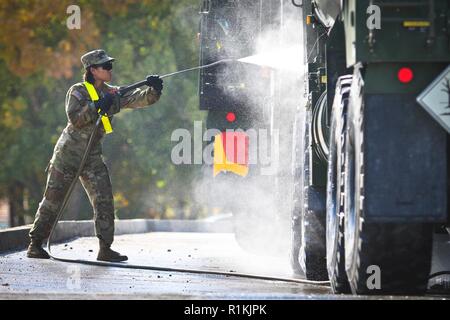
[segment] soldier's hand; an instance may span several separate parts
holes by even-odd
[[[146,79],[146,85],[153,88],[154,89],[159,93],[160,95],[163,89],[163,81],[160,77],[159,75],[148,75]]]
[[[95,105],[98,110],[99,110],[99,114],[104,115],[106,115],[110,109],[114,101],[114,95],[109,93],[106,93],[103,97],[96,101],[95,100]]]

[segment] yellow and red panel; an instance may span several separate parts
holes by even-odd
[[[214,160],[213,173],[215,178],[221,171],[232,172],[243,177],[247,176],[249,169],[248,162],[249,138],[247,134],[243,132],[223,132],[215,136],[214,145]]]

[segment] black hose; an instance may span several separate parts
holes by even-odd
[[[101,114],[97,120],[88,142],[77,172],[66,193],[50,232],[47,244],[48,253],[53,260],[65,262],[99,266],[106,266],[122,268],[137,269],[162,271],[175,272],[229,276],[256,279],[277,281],[301,283],[313,285],[325,286],[329,286],[329,281],[313,281],[301,279],[284,278],[239,273],[229,272],[220,272],[204,270],[184,269],[171,268],[155,266],[134,265],[123,263],[116,263],[93,261],[77,259],[69,259],[57,257],[51,254],[51,241],[58,222],[59,221],[71,195],[79,177],[83,169],[90,151],[101,121]],[[160,78],[165,78],[196,70],[208,68],[223,63],[235,61],[234,59],[225,59],[210,64],[187,69],[160,76]],[[118,90],[121,96],[130,91],[140,87],[146,84],[146,80],[144,80]]]
[[[72,259],[60,258],[50,255],[54,260],[71,263],[75,263],[87,265],[113,267],[129,269],[150,270],[156,271],[200,274],[217,275],[231,277],[248,278],[253,279],[285,282],[298,283],[329,287],[329,281],[314,281],[303,279],[287,278],[268,276],[248,274],[233,272],[227,272],[180,268],[173,268],[158,266],[137,265],[124,263],[105,262],[76,259]]]
[[[101,114],[96,121],[93,131],[90,136],[89,140],[78,169],[75,176],[70,185],[66,193],[62,203],[55,220],[51,229],[47,243],[47,248],[51,257],[51,240],[55,230],[57,224],[61,217],[63,212],[66,207],[74,188],[81,173],[84,168],[86,161],[92,146],[94,140],[101,122]]]

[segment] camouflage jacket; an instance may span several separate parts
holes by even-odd
[[[93,132],[98,115],[97,111],[83,83],[77,83],[70,88],[67,93],[65,103],[65,108],[68,119],[68,123],[58,140],[55,146],[53,156],[50,163],[63,172],[67,169],[77,169],[83,155],[92,131]],[[113,104],[109,113],[114,114],[125,108],[133,109],[146,107],[158,101],[160,97],[154,89],[150,87],[144,90],[137,89],[124,95],[123,97],[116,96]],[[88,159],[101,156],[102,151],[100,142],[105,133],[101,123],[95,139]],[[99,97],[103,97],[105,93],[111,92],[120,88],[104,84],[102,88],[97,90]],[[110,122],[113,116],[110,116]]]

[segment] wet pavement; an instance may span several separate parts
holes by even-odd
[[[354,299],[354,296],[333,295],[328,287],[268,280],[249,279],[230,276],[212,275],[94,266],[47,260],[27,259],[24,251],[7,254],[0,255],[0,299],[229,299]],[[236,242],[233,234],[223,233],[198,233],[156,232],[152,233],[116,236],[113,249],[129,256],[128,264],[177,268],[199,269],[203,270],[247,273],[288,278],[292,277],[287,258],[279,257],[254,255],[242,250]],[[52,253],[61,258],[95,260],[98,247],[96,238],[80,238],[53,247]],[[410,299],[415,297],[376,297],[392,299]],[[357,297],[362,300],[368,297]]]

